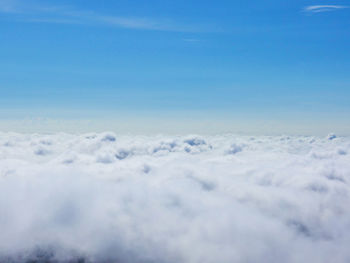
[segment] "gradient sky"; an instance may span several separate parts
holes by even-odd
[[[47,120],[65,122],[58,127],[64,127],[70,121],[100,121],[98,129],[113,129],[110,123],[129,124],[126,130],[147,128],[172,120],[167,128],[196,126],[198,130],[220,126],[222,131],[273,132],[326,133],[332,131],[350,135],[350,10],[348,1],[308,1],[304,0],[286,1],[256,1],[138,0],[132,1],[98,0],[0,0],[0,130],[14,130],[29,125],[28,120],[46,119],[46,123],[39,125],[38,130],[47,125]]]

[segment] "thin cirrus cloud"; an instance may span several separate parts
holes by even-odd
[[[348,6],[340,5],[311,5],[313,6],[308,6],[304,8],[304,11],[312,13],[316,13],[325,12],[334,11],[342,9],[344,9],[348,8]]]
[[[154,30],[159,31],[190,32],[195,32],[204,31],[204,26],[192,25],[176,22],[170,19],[159,19],[140,17],[131,17],[107,15],[85,10],[80,10],[67,6],[55,6],[33,5],[29,5],[26,3],[15,0],[0,0],[0,13],[10,15],[15,15],[15,19],[25,22],[48,23],[73,24],[96,25],[112,26],[121,28],[132,29]],[[209,30],[207,26],[205,31]]]

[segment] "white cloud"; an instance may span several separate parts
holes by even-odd
[[[348,8],[347,6],[339,5],[311,5],[313,6],[308,6],[304,8],[304,11],[316,13],[321,12],[333,11],[341,9]]]
[[[44,261],[48,259],[57,262],[78,262],[78,258],[85,258],[87,262],[207,262],[346,262],[349,258],[350,222],[350,139],[331,135],[325,138],[276,136],[169,136],[117,136],[112,133],[70,135],[61,133],[49,135],[0,133],[0,261],[13,262]]]

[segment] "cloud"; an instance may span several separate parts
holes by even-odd
[[[183,41],[188,42],[200,42],[200,40],[195,38],[184,38]]]
[[[109,26],[113,26],[122,28],[164,31],[192,32],[197,31],[202,31],[201,27],[194,25],[183,24],[175,22],[169,19],[158,19],[143,17],[130,17],[116,16],[101,14],[92,11],[78,10],[69,6],[56,6],[34,5],[29,5],[26,3],[14,0],[0,0],[0,12],[6,14],[21,14],[21,16],[15,18],[24,21],[28,22],[47,23],[78,24],[83,24],[88,25],[95,24]]]
[[[166,263],[259,262],[346,262],[350,256],[348,245],[350,241],[350,175],[350,138],[331,137],[249,136],[219,135],[213,136],[121,136],[108,132],[73,135],[61,133],[51,135],[0,133],[0,262],[162,262]]]
[[[304,11],[309,12],[316,13],[323,12],[334,11],[336,10],[348,8],[348,6],[338,5],[311,5],[313,6],[308,6],[304,8]]]

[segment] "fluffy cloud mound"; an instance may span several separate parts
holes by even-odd
[[[167,137],[117,136],[112,133],[75,135],[61,134],[48,135],[0,133],[0,262],[142,262],[183,263],[280,262],[350,262],[350,188],[350,139],[332,135],[325,138],[276,136],[272,137],[232,136],[234,135]]]

